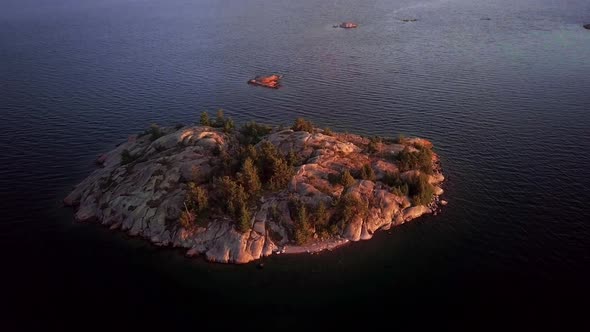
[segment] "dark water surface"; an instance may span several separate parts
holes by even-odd
[[[289,325],[313,318],[342,323],[362,323],[378,317],[397,321],[399,312],[435,313],[463,322],[492,317],[526,317],[541,321],[581,299],[587,303],[590,256],[590,190],[590,32],[580,26],[590,22],[590,1],[512,0],[384,1],[238,0],[0,0],[0,184],[3,293],[12,310],[4,312],[12,321],[30,314],[19,323],[63,322],[73,317],[86,317],[88,322],[140,321],[147,326],[157,321],[172,325],[194,319],[201,323],[221,314],[220,322],[259,326]],[[290,123],[295,116],[305,116],[321,126],[368,135],[420,135],[434,141],[447,177],[445,198],[450,202],[441,215],[427,217],[327,254],[266,258],[264,271],[252,264],[241,266],[209,264],[199,259],[185,259],[179,251],[158,249],[95,225],[73,223],[71,212],[59,204],[68,191],[94,169],[93,160],[100,153],[155,122],[166,125],[196,121],[202,110],[214,111],[221,107],[238,122],[252,119],[275,124]],[[270,72],[284,73],[284,87],[277,91],[245,85],[245,81],[253,76]],[[357,30],[332,29],[332,25],[345,19],[361,23]],[[403,23],[404,18],[418,18],[417,22]]]

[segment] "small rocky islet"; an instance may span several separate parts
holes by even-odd
[[[202,114],[200,124],[192,126],[160,127],[154,125],[144,133],[130,136],[127,141],[96,159],[100,167],[84,180],[64,199],[64,203],[75,208],[75,219],[84,222],[94,221],[147,239],[156,245],[185,248],[189,256],[202,254],[208,261],[226,263],[245,263],[273,254],[314,252],[337,247],[350,241],[369,240],[376,231],[405,223],[426,213],[437,213],[443,179],[438,158],[430,141],[419,138],[371,138],[314,127],[308,120],[297,119],[291,128],[274,127],[248,122],[238,129],[231,120],[219,112],[216,119],[210,119],[207,113]]]

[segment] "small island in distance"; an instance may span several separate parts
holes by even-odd
[[[444,192],[440,186],[444,179],[438,157],[433,151],[431,142],[426,139],[401,137],[390,139],[332,132],[329,128],[319,129],[305,119],[298,118],[291,128],[274,127],[248,122],[238,129],[220,110],[214,120],[206,112],[201,114],[200,125],[168,127],[153,126],[144,133],[132,136],[113,150],[100,156],[97,161],[102,166],[78,185],[64,200],[65,205],[76,207],[75,219],[79,221],[97,221],[114,229],[121,229],[133,236],[141,236],[158,245],[185,248],[190,256],[203,254],[208,261],[227,263],[246,263],[272,254],[314,252],[334,248],[348,242],[370,239],[376,231],[398,225],[427,213],[436,213],[439,204],[447,204],[438,197]]]

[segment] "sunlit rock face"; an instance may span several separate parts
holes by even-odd
[[[359,27],[358,26],[358,24],[351,22],[344,22],[339,25],[340,28],[350,29]]]
[[[161,127],[161,137],[154,138],[149,135],[134,135],[111,151],[100,156],[97,161],[101,166],[85,179],[64,199],[64,204],[75,207],[77,221],[95,221],[126,232],[131,235],[143,237],[158,245],[186,248],[188,255],[202,255],[209,261],[225,263],[246,263],[272,254],[310,252],[334,248],[350,241],[368,240],[380,229],[388,229],[435,210],[444,177],[440,172],[437,154],[432,154],[433,171],[427,178],[435,193],[430,204],[416,205],[410,194],[397,193],[388,181],[392,174],[397,174],[401,182],[421,175],[419,170],[406,170],[401,172],[396,157],[402,151],[415,152],[421,149],[432,149],[432,143],[424,139],[410,138],[401,143],[390,141],[371,142],[368,138],[350,134],[326,134],[318,128],[311,131],[275,130],[261,139],[256,148],[269,141],[281,155],[294,155],[298,161],[287,184],[279,190],[263,190],[258,200],[251,204],[249,230],[240,232],[233,217],[214,213],[190,227],[184,227],[178,220],[185,209],[189,183],[212,190],[212,179],[218,176],[224,150],[229,156],[237,158],[240,147],[240,134],[236,129],[227,133],[220,129],[207,126],[193,126],[175,129]],[[305,205],[309,216],[309,240],[304,243],[295,243],[300,217],[290,204],[294,199]],[[313,215],[320,204],[325,208],[326,224],[321,227]],[[352,175],[351,182],[344,184],[339,179],[346,170]],[[352,209],[341,202],[347,201],[360,205]],[[370,175],[359,175],[363,167]],[[210,202],[217,205],[225,202]]]

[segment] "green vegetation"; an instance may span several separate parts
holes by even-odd
[[[376,177],[374,172],[372,168],[369,164],[365,164],[361,169],[360,174],[360,176],[363,180],[367,180],[374,181]]]
[[[161,137],[165,135],[157,124],[152,124],[149,129],[148,132],[151,141],[154,141]]]
[[[325,239],[331,236],[338,234],[339,230],[337,226],[330,223],[330,217],[327,210],[324,202],[320,201],[314,212],[313,218],[314,220],[314,227],[316,232],[320,238]]]
[[[224,121],[223,126],[223,131],[224,133],[228,133],[232,132],[235,127],[233,120],[230,118],[228,118]]]
[[[272,132],[272,128],[269,126],[258,124],[255,121],[245,123],[240,129],[240,133],[242,134],[241,143],[245,145],[251,144],[254,145],[261,141],[262,138]]]
[[[289,152],[289,153],[286,158],[287,164],[291,166],[296,166],[300,165],[301,161],[300,159],[295,152],[291,149]]]
[[[292,179],[295,171],[295,167],[301,164],[303,154],[298,155],[295,151],[291,150],[287,153],[263,138],[273,132],[272,127],[252,122],[248,122],[240,127],[239,134],[230,137],[225,145],[216,148],[212,154],[218,157],[209,162],[214,171],[209,181],[200,185],[188,183],[187,192],[183,210],[180,217],[180,224],[186,228],[194,227],[200,220],[214,220],[218,217],[228,217],[234,220],[236,229],[244,233],[251,229],[253,215],[260,206],[262,198],[272,193],[284,190]],[[307,243],[315,237],[325,239],[340,233],[355,217],[364,217],[368,212],[369,203],[355,194],[347,193],[347,189],[354,185],[358,179],[376,181],[377,177],[371,163],[380,149],[381,144],[390,144],[392,140],[386,141],[379,137],[374,137],[369,140],[366,151],[372,154],[370,161],[359,169],[342,169],[340,174],[328,174],[328,180],[331,185],[343,185],[345,190],[339,198],[333,187],[329,186],[321,179],[314,184],[318,190],[327,194],[333,200],[305,203],[295,195],[289,202],[289,211],[295,226],[291,237],[300,245]],[[410,197],[414,205],[426,205],[432,200],[434,188],[428,181],[433,170],[431,149],[422,147],[406,147],[394,157],[400,172],[386,173],[380,181],[395,195],[402,197]],[[212,121],[206,111],[202,113],[200,120],[201,125],[209,125],[228,133],[233,131],[235,123],[220,110]],[[295,131],[305,131],[313,134],[313,123],[299,117],[291,128]],[[121,165],[131,163],[138,158],[125,149],[121,155]],[[281,218],[277,205],[273,205],[269,211],[271,219],[278,223]],[[158,127],[153,124],[148,133],[154,138],[163,135]],[[400,173],[410,170],[420,170],[416,176],[402,178]],[[406,139],[401,135],[396,141],[407,143]],[[328,127],[322,132],[327,135],[333,134]]]
[[[209,116],[207,112],[202,112],[200,116],[200,124],[204,126],[210,126],[211,124]]]
[[[325,127],[323,130],[323,134],[329,136],[333,136],[333,132],[329,127]]]
[[[284,156],[280,154],[276,147],[272,143],[265,141],[261,143],[258,152],[258,156],[257,163],[261,172],[260,177],[263,182],[267,185],[268,189],[275,191],[284,188],[292,176],[294,171]]]
[[[344,230],[348,224],[352,221],[355,216],[359,216],[363,219],[368,212],[368,202],[364,201],[349,193],[350,194],[343,194],[340,198],[336,203],[336,212],[333,216],[334,221],[339,224],[339,228],[333,229],[332,228],[332,232],[339,229]]]
[[[198,186],[195,183],[191,182],[188,185],[187,195],[186,195],[184,203],[184,210],[181,214],[180,219],[180,223],[183,227],[188,229],[192,227],[196,224],[198,218],[203,215],[207,213],[209,206],[208,194],[206,190],[202,187]]]
[[[294,231],[295,242],[300,245],[307,243],[311,239],[313,235],[313,231],[308,215],[308,209],[304,203],[297,199],[293,199],[289,202],[290,204],[290,209],[294,210],[293,219],[295,222],[295,233]]]
[[[194,226],[196,218],[194,214],[187,209],[188,210],[183,211],[182,211],[180,216],[179,221],[182,227],[186,229],[189,229]]]
[[[392,187],[392,194],[396,195],[397,196],[404,197],[408,195],[409,193],[409,188],[407,183],[400,184],[402,185]]]
[[[379,143],[382,143],[382,139],[379,137],[371,137],[367,149],[370,154],[373,154],[379,151]]]
[[[230,133],[235,128],[235,124],[231,118],[226,118],[222,109],[218,109],[215,121],[211,121],[207,112],[202,112],[200,118],[200,124],[206,126],[210,126],[216,128],[222,128],[223,132]]]
[[[195,213],[199,213],[203,212],[208,209],[209,205],[208,200],[209,202],[207,190],[200,186],[198,186],[192,182],[188,184],[187,199],[184,201],[188,209],[195,212]]]
[[[383,183],[391,187],[398,186],[402,184],[403,182],[401,179],[399,172],[392,173],[390,172],[386,172],[382,180]]]
[[[409,148],[406,145],[403,150],[398,153],[396,157],[398,162],[398,166],[401,172],[416,169],[427,174],[433,174],[432,155],[432,150],[425,148],[420,149],[416,152],[410,152]]]
[[[126,165],[131,163],[139,158],[139,156],[137,155],[133,155],[126,149],[124,149],[121,153],[121,160],[120,165]]]
[[[251,218],[249,210],[244,206],[242,206],[240,210],[239,217],[238,230],[243,233],[247,232],[250,229],[251,225]]]
[[[394,139],[394,143],[399,144],[404,144],[406,143],[406,139],[404,135],[402,134],[398,134],[398,136]]]
[[[347,188],[353,185],[356,181],[354,177],[353,177],[348,169],[346,169],[340,174],[334,174],[332,173],[328,174],[328,182],[333,185],[340,184]]]
[[[287,161],[281,158],[274,161],[272,174],[269,180],[268,186],[271,191],[277,191],[281,189],[286,187],[288,183],[291,179],[294,173],[292,167],[288,165]]]
[[[340,182],[345,188],[347,188],[351,186],[355,183],[356,183],[356,180],[353,178],[348,169],[345,169],[343,173],[341,174],[339,183]]]
[[[256,195],[260,192],[262,188],[262,184],[259,177],[257,168],[254,164],[253,160],[249,157],[244,161],[242,168],[242,172],[238,174],[238,178],[244,187],[246,191],[252,195]]]
[[[243,186],[233,179],[228,176],[225,176],[217,179],[216,190],[220,199],[219,208],[225,213],[233,217],[239,217],[242,207],[247,206],[248,195],[245,191]]]
[[[313,133],[313,125],[310,121],[306,120],[303,118],[297,118],[295,121],[293,127],[292,125],[292,130],[297,131],[305,131],[309,133]]]
[[[216,208],[219,213],[228,215],[234,219],[237,223],[238,230],[245,232],[250,228],[250,222],[251,216],[248,206],[250,197],[241,184],[228,176],[223,176],[223,177],[215,179],[213,184],[216,194]]]
[[[214,127],[220,128],[224,126],[225,123],[224,112],[222,109],[219,109],[216,114],[216,119],[214,123]]]
[[[429,175],[422,173],[409,179],[408,183],[409,189],[409,194],[411,195],[413,203],[416,205],[425,205],[429,204],[432,200],[434,193],[434,188],[429,182]]]

